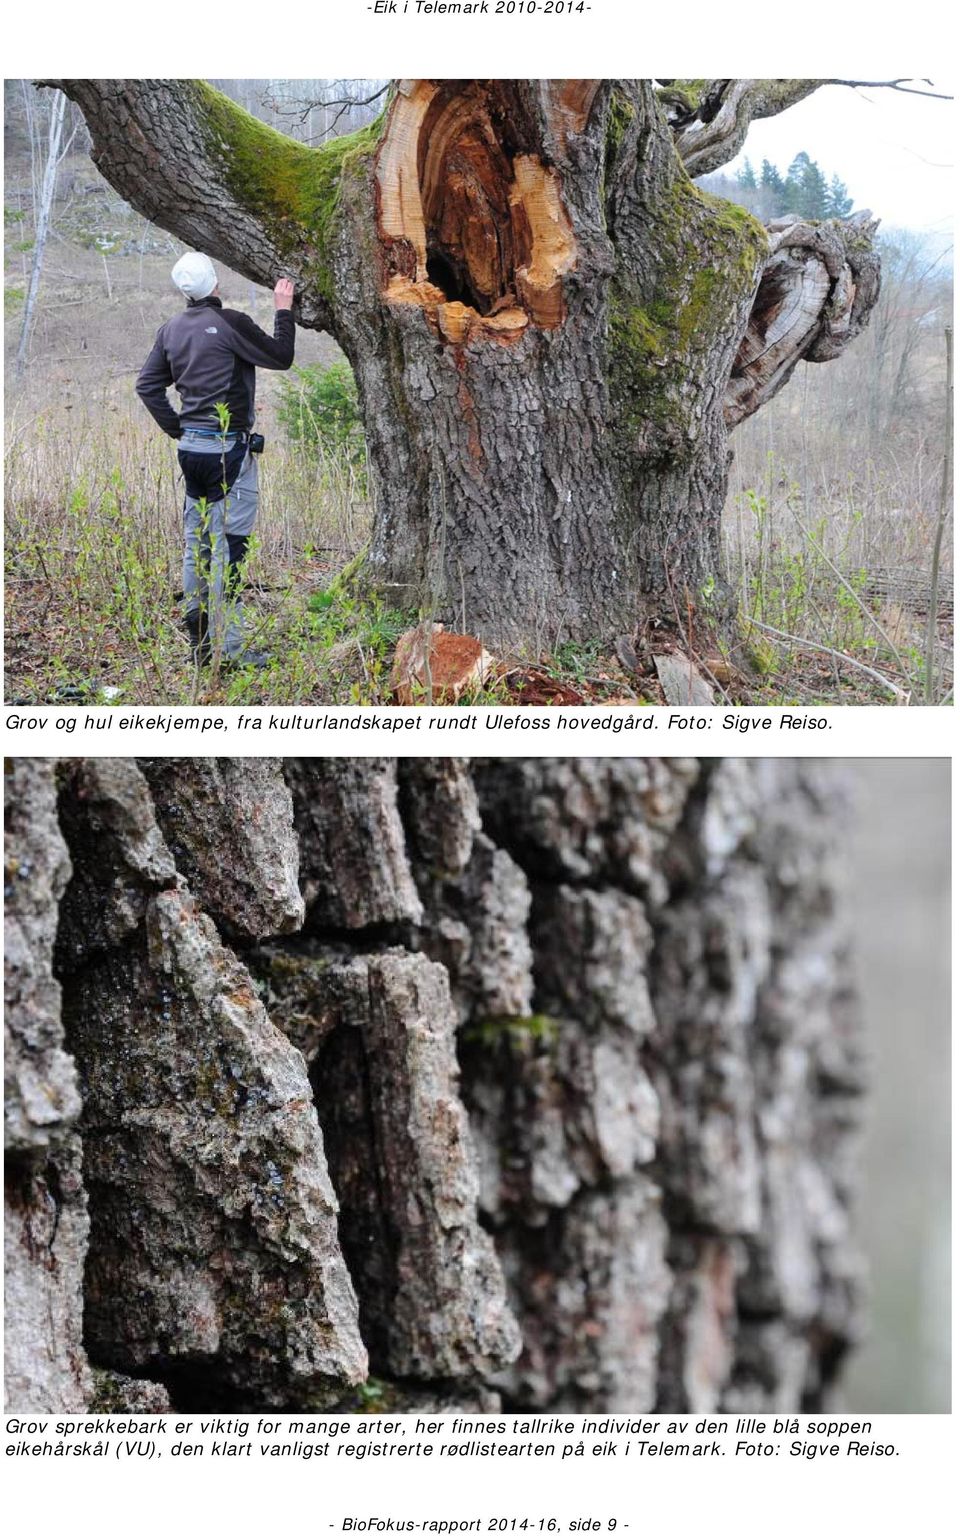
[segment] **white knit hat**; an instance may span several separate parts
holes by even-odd
[[[200,300],[210,295],[218,284],[217,274],[210,259],[206,254],[198,252],[187,252],[176,262],[171,274],[173,283],[187,299]]]

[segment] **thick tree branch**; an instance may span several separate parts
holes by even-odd
[[[691,176],[700,176],[715,170],[736,156],[744,142],[750,125],[754,120],[779,114],[814,92],[823,82],[814,79],[722,80],[661,82],[660,99],[672,128],[680,158]]]
[[[880,290],[880,259],[871,242],[878,224],[867,211],[846,220],[811,224],[788,215],[769,226],[770,254],[763,271],[745,335],[739,349],[725,395],[725,422],[730,428],[765,404],[785,385],[800,361],[820,362],[834,359],[865,327]]]
[[[377,133],[369,128],[310,149],[265,125],[200,80],[44,80],[60,89],[82,109],[93,138],[93,159],[104,175],[141,214],[187,243],[204,250],[255,281],[270,286],[283,274],[297,280],[297,318],[302,325],[333,329],[332,284],[329,273],[340,177],[347,155],[375,143]]]
[[[743,146],[751,122],[781,113],[824,86],[835,85],[856,88],[882,88],[944,100],[952,98],[930,90],[923,90],[907,79],[870,81],[825,79],[660,80],[658,93],[662,109],[672,129],[680,157],[691,176],[702,176],[733,160]]]

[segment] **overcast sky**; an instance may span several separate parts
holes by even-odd
[[[826,86],[779,116],[752,124],[739,164],[748,155],[758,171],[763,158],[770,159],[783,174],[798,151],[805,149],[829,177],[836,172],[847,185],[856,209],[870,208],[888,227],[907,228],[948,237],[952,231],[954,186],[955,103],[924,99],[887,90],[864,90]],[[952,84],[934,80],[933,89],[953,94]]]

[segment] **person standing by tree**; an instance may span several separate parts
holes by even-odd
[[[184,620],[195,664],[202,667],[216,654],[233,663],[262,666],[269,658],[248,648],[239,591],[258,506],[258,475],[255,454],[263,442],[254,435],[256,366],[287,371],[294,361],[293,281],[282,277],[274,287],[275,323],[272,339],[245,313],[223,308],[215,269],[208,255],[188,251],[173,267],[172,280],[188,302],[186,310],[163,325],[137,379],[136,392],[160,427],[179,442],[178,455],[185,482],[184,525]],[[180,413],[172,407],[167,392],[172,384],[180,394]]]
[[[742,208],[704,193],[696,182],[739,156],[750,121],[783,112],[825,84],[817,80],[398,80],[380,119],[355,133],[310,148],[266,126],[202,80],[55,82],[85,112],[97,167],[133,204],[182,239],[204,241],[237,271],[260,283],[288,270],[298,281],[298,323],[330,332],[353,367],[363,417],[374,508],[370,544],[356,583],[474,633],[489,649],[538,655],[561,638],[582,642],[627,635],[645,655],[664,643],[737,644],[736,592],[725,574],[721,534],[730,431],[775,395],[802,361],[824,362],[838,355],[866,326],[880,286],[872,217],[768,230]]]

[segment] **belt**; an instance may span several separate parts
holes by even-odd
[[[181,436],[189,435],[214,440],[225,443],[232,439],[243,442],[249,439],[250,433],[248,429],[231,429],[224,433],[216,429],[207,429],[188,427],[182,429]]]

